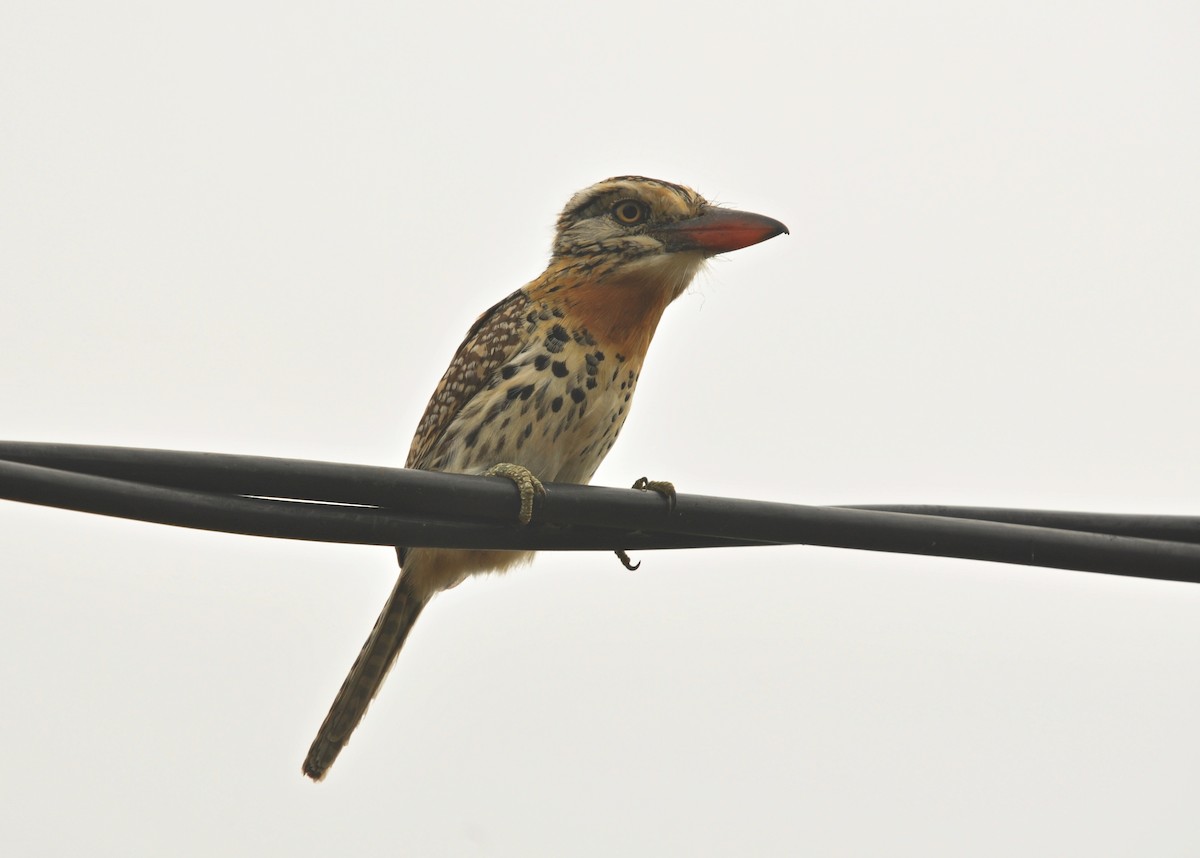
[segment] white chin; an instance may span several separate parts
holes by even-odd
[[[637,272],[640,277],[657,282],[663,290],[667,292],[672,300],[682,294],[695,276],[705,265],[707,258],[701,251],[682,251],[681,252],[657,254],[636,260],[629,267]]]

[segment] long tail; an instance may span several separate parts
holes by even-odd
[[[319,782],[334,762],[368,708],[426,603],[426,599],[414,591],[402,574],[372,631],[337,695],[311,746],[303,766],[303,774]]]

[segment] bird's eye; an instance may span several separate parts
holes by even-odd
[[[623,200],[616,203],[612,210],[612,215],[619,223],[629,226],[640,224],[647,218],[649,211],[645,204],[635,200]]]

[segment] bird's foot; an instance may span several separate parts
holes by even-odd
[[[533,510],[533,499],[535,494],[545,495],[545,489],[542,483],[529,469],[519,465],[508,463],[497,463],[484,472],[483,476],[497,476],[509,479],[516,485],[520,495],[520,508],[517,520],[523,525],[528,525],[531,521]]]
[[[672,482],[666,481],[649,480],[645,477],[641,477],[630,487],[636,490],[656,492],[666,500],[668,505],[668,511],[673,511],[675,507],[677,496],[676,490]],[[634,571],[640,567],[640,562],[634,564],[625,550],[616,550],[615,554],[627,570]]]
[[[641,477],[632,484],[633,489],[645,491],[653,491],[659,494],[667,501],[668,507],[668,511],[673,511],[675,507],[677,498],[677,493],[673,483],[668,481],[650,480],[645,477]]]

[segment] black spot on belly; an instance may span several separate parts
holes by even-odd
[[[586,328],[582,328],[575,331],[572,336],[575,342],[580,345],[591,346],[595,345],[595,340]]]
[[[538,354],[534,360],[534,365],[535,369],[541,371],[546,369],[550,362],[549,356],[544,354]]]
[[[475,428],[466,435],[464,439],[465,446],[468,448],[474,447],[477,442],[480,431],[480,428]]]
[[[556,377],[565,377],[568,373],[568,369],[564,361],[554,361],[551,365],[551,370]]]
[[[521,388],[519,395],[521,400],[528,400],[532,396],[534,389],[534,384],[529,384]]]
[[[551,405],[551,410],[554,412],[558,412],[562,408],[563,404],[563,398],[560,396],[552,400]]]
[[[587,389],[594,389],[597,384],[596,379],[592,377],[588,377],[586,381],[586,385]]]
[[[551,329],[545,340],[544,345],[547,351],[553,354],[561,352],[571,337],[563,326],[556,324]]]
[[[581,403],[585,398],[585,394],[583,390],[579,388],[572,388],[570,392],[570,396],[575,403]]]
[[[503,379],[510,379],[518,370],[518,366],[511,364],[504,366],[501,370],[501,375]]]

